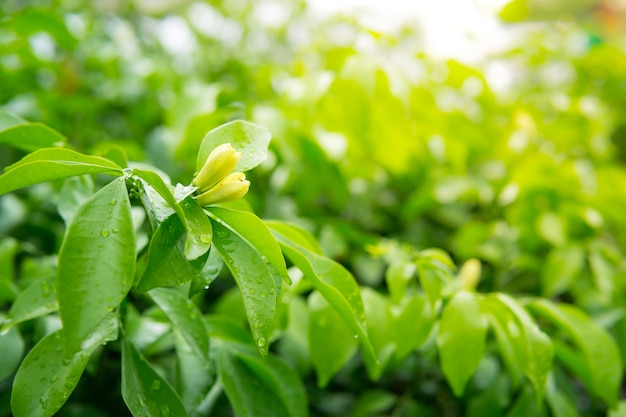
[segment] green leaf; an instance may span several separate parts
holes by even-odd
[[[466,384],[477,368],[485,352],[487,324],[481,313],[479,305],[474,294],[464,291],[458,291],[446,305],[440,320],[439,332],[436,341],[438,347],[442,370],[452,389],[455,396],[459,397],[463,394]]]
[[[427,340],[432,331],[436,317],[435,312],[430,303],[424,295],[419,294],[411,297],[403,301],[400,306],[392,306],[391,311],[395,317],[395,339],[397,347],[396,357],[399,361],[414,350],[422,346]]]
[[[209,370],[205,367],[205,363],[198,356],[179,331],[174,330],[177,362],[176,363],[177,374],[176,387],[178,392],[188,412],[192,413],[202,402],[209,391],[213,378]]]
[[[133,169],[133,173],[145,181],[158,192],[161,197],[166,201],[169,206],[178,216],[184,228],[187,233],[184,250],[185,257],[190,260],[196,259],[203,255],[209,250],[212,237],[212,231],[210,222],[202,209],[190,195],[179,202],[176,198],[170,186],[164,181],[162,177],[155,172],[141,169]]]
[[[593,394],[605,401],[608,405],[612,406],[616,404],[619,398],[619,392],[622,375],[622,361],[615,342],[607,331],[597,325],[586,314],[571,305],[556,304],[544,299],[535,299],[529,305],[536,313],[549,320],[564,331],[578,349],[582,352],[590,378],[584,378],[587,382],[587,389]]]
[[[213,243],[225,261],[240,289],[249,323],[260,352],[265,355],[267,351],[276,309],[277,297],[281,278],[287,275],[283,259],[278,260],[276,252],[277,244],[263,223],[252,214],[212,208],[209,214],[213,223],[214,236]],[[260,225],[258,229],[253,226]]]
[[[0,130],[0,143],[5,143],[15,148],[30,152],[34,151],[41,148],[46,148],[63,145],[67,140],[65,137],[55,130],[41,123],[26,123],[10,127],[4,130]]]
[[[281,246],[285,255],[300,269],[313,286],[328,302],[338,313],[359,339],[362,345],[365,358],[373,364],[377,363],[377,358],[367,333],[365,312],[359,288],[353,276],[342,266],[331,259],[310,251],[282,234],[279,230],[273,229],[273,232]]]
[[[585,257],[584,249],[578,246],[572,244],[561,247],[557,247],[553,249],[547,257],[542,272],[542,278],[541,282],[543,296],[550,297],[566,292],[584,267]]]
[[[10,113],[0,110],[0,131],[5,130],[9,128],[17,125],[29,123],[20,117]]]
[[[21,361],[24,350],[24,342],[18,328],[15,327],[8,331],[3,331],[0,337],[0,382],[14,373]]]
[[[92,176],[88,175],[82,175],[84,176],[79,176],[67,178],[63,181],[63,185],[58,198],[57,208],[66,225],[69,225],[74,214],[83,202],[95,193],[95,185]]]
[[[219,376],[221,380],[228,398],[237,417],[271,416],[276,417],[304,417],[308,416],[305,393],[300,380],[293,370],[282,362],[272,357],[262,359],[243,349],[234,350],[229,346],[223,346],[217,355]]]
[[[161,377],[139,353],[129,341],[125,340],[122,346],[122,394],[124,401],[134,417],[184,417],[188,415],[180,398],[168,382]]]
[[[434,249],[428,249],[420,252],[419,256],[415,261],[417,268],[419,279],[424,291],[433,305],[441,298],[442,292],[445,285],[452,281],[452,269],[454,265],[450,259],[448,254],[440,250]]]
[[[542,403],[546,387],[547,378],[551,368],[554,351],[550,338],[540,330],[535,322],[530,315],[524,308],[520,306],[516,300],[504,294],[499,293],[494,296],[497,300],[505,305],[514,315],[521,326],[525,340],[523,363],[522,368],[535,389],[538,403]]]
[[[383,370],[391,360],[396,350],[395,335],[396,324],[393,317],[390,312],[390,305],[388,299],[370,288],[362,287],[361,292],[366,316],[367,326],[367,332],[378,360],[374,365],[366,359],[365,363],[369,374],[373,380],[377,380],[381,375]]]
[[[624,401],[620,401],[618,407],[614,409],[609,411],[608,416],[609,417],[626,417],[626,401],[622,400]]]
[[[524,377],[523,372],[524,364],[523,360],[526,350],[526,342],[522,330],[521,325],[510,310],[503,304],[499,302],[492,297],[480,298],[480,301],[489,322],[490,326],[494,333],[501,357],[507,368],[513,389],[517,389],[521,386]]]
[[[236,120],[220,126],[208,132],[201,143],[197,158],[196,166],[196,170],[200,171],[211,151],[219,145],[225,143],[231,143],[234,148],[243,154],[234,170],[241,172],[249,170],[257,166],[266,159],[267,151],[271,137],[270,131],[263,127],[252,123],[240,120]]]
[[[208,252],[211,245],[212,237],[212,228],[210,220],[194,198],[187,196],[180,204],[186,218],[186,227],[187,235],[184,252],[187,259],[192,260],[196,259]]]
[[[185,230],[178,216],[172,215],[159,225],[150,242],[146,267],[137,285],[137,290],[142,293],[161,286],[177,286],[187,282],[200,273],[209,254],[192,261],[188,261],[183,254],[184,236]]]
[[[175,289],[159,288],[155,288],[150,291],[149,295],[153,300],[165,314],[195,353],[204,363],[205,368],[209,369],[209,344],[208,331],[204,322],[200,311],[196,305],[183,294]]]
[[[100,190],[80,206],[67,230],[59,255],[57,278],[57,295],[64,333],[66,353],[70,355],[80,350],[80,346],[85,338],[109,312],[114,310],[126,295],[132,286],[135,266],[135,236],[131,216],[131,208],[125,184],[125,179],[121,178],[113,181]]]
[[[69,356],[64,354],[62,332],[61,330],[51,333],[36,344],[26,357],[18,370],[13,383],[13,389],[11,401],[12,408],[14,417],[46,417],[53,416],[66,401],[76,386],[83,372],[92,353],[104,343],[117,339],[118,331],[118,318],[113,314],[109,314],[99,323],[95,327],[94,331],[86,337],[79,350]]]
[[[308,299],[308,306],[310,311],[309,318],[308,344],[312,362],[317,374],[318,385],[321,389],[326,386],[330,380],[355,354],[358,346],[358,341],[354,337],[354,333],[350,328],[319,292],[313,292]]]
[[[55,288],[56,280],[56,276],[52,276],[44,277],[33,282],[22,292],[18,296],[12,305],[7,316],[7,320],[3,327],[8,325],[13,326],[17,324],[52,312],[58,310],[58,303]]]
[[[60,148],[43,148],[27,155],[20,161],[6,168],[4,174],[0,176],[0,195],[38,183],[56,180],[78,175],[101,173],[107,173],[113,175],[122,175],[122,168],[104,158],[93,156],[84,155],[68,149]]]
[[[265,221],[265,223],[270,229],[275,231],[286,237],[286,238],[312,252],[321,255],[325,255],[319,243],[311,233],[295,225],[283,222],[275,221]]]
[[[192,278],[191,284],[189,290],[189,296],[190,298],[197,294],[206,291],[208,288],[219,275],[223,267],[224,263],[223,259],[217,250],[210,249],[207,261],[201,271]]]

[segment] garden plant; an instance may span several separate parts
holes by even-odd
[[[99,416],[171,417],[442,416],[626,416],[622,390],[626,350],[626,151],[626,55],[618,11],[607,13],[608,2],[557,2],[548,10],[531,1],[512,0],[500,11],[499,20],[522,30],[506,49],[473,63],[428,55],[414,41],[420,34],[408,27],[392,35],[380,33],[349,17],[312,18],[307,4],[294,1],[8,1],[0,7],[0,343],[0,417]],[[511,74],[508,84],[500,85],[493,71]]]

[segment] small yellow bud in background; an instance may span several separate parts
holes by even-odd
[[[235,200],[243,197],[248,191],[250,184],[250,182],[245,179],[245,174],[240,172],[234,172],[222,179],[219,183],[209,190],[199,195],[195,200],[202,206],[206,206],[218,203]]]
[[[481,271],[481,264],[479,260],[474,258],[471,258],[464,263],[459,272],[460,285],[461,289],[472,291],[476,288],[480,279]]]
[[[226,143],[218,146],[210,153],[206,161],[200,171],[192,181],[195,186],[197,186],[200,192],[208,190],[227,176],[235,167],[241,158],[242,154],[234,149],[230,143]]]

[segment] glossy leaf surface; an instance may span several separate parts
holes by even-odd
[[[162,378],[142,356],[130,342],[125,340],[122,346],[122,395],[125,402],[134,417],[184,417],[188,415],[180,398],[168,382]]]
[[[78,352],[84,339],[105,316],[116,308],[131,288],[135,269],[135,238],[128,195],[124,179],[117,179],[108,184],[80,206],[67,230],[59,255],[57,279],[57,295],[61,317],[64,328],[64,341],[68,355]]]

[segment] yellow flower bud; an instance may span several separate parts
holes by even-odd
[[[202,206],[206,206],[218,203],[235,200],[243,197],[248,191],[250,184],[250,182],[245,179],[245,174],[240,172],[235,172],[227,176],[211,189],[199,195],[195,200]]]
[[[460,284],[461,288],[470,291],[474,291],[479,282],[481,273],[481,264],[479,260],[474,258],[471,258],[464,263],[459,272]]]
[[[218,146],[211,152],[200,171],[193,180],[193,184],[199,188],[199,192],[205,191],[211,188],[223,179],[234,169],[242,155],[241,152],[237,152],[229,142]]]

